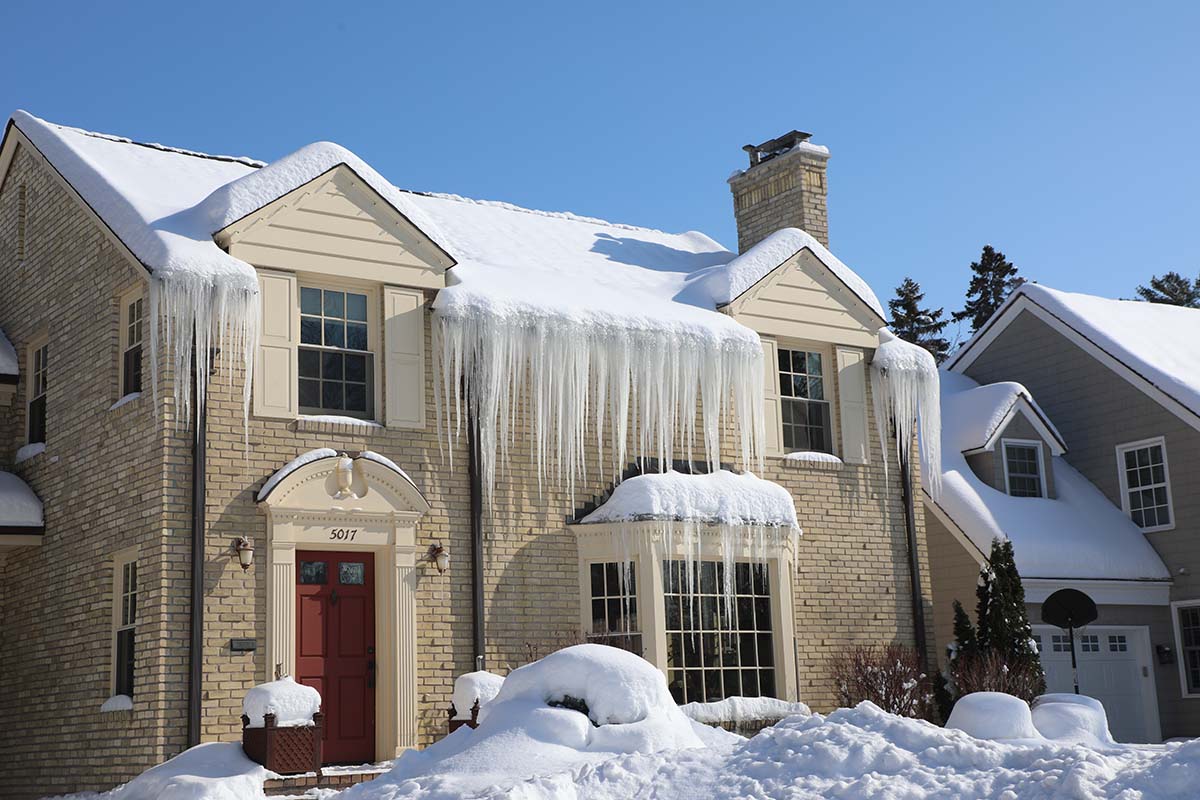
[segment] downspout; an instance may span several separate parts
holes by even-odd
[[[204,597],[204,552],[206,477],[206,408],[200,401],[195,367],[191,375],[193,403],[196,415],[192,454],[191,578],[188,704],[188,747],[200,744],[202,696]]]
[[[470,504],[470,519],[472,550],[472,595],[473,605],[472,614],[474,657],[474,668],[477,672],[486,668],[483,571],[484,567],[484,555],[481,460],[478,420],[473,409],[473,403],[468,402],[468,429]]]
[[[926,626],[923,599],[921,588],[921,573],[915,523],[915,512],[908,453],[912,448],[908,446],[900,459],[900,474],[902,485],[902,501],[904,509],[906,534],[909,564],[909,573],[915,644],[918,654],[922,672],[929,673]]]

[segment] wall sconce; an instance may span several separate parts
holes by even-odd
[[[430,563],[434,564],[439,574],[443,573],[449,568],[450,558],[448,551],[440,544],[432,544],[429,547],[424,560]]]
[[[239,563],[244,573],[252,566],[254,549],[250,540],[247,537],[243,536],[239,538],[233,547],[238,557]]]

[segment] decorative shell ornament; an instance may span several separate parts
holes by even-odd
[[[333,497],[340,500],[357,497],[352,488],[354,476],[354,462],[346,452],[341,452],[334,470],[337,490]]]

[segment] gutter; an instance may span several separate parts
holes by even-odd
[[[484,591],[483,580],[484,558],[481,460],[478,424],[478,419],[473,409],[473,403],[468,402],[468,429],[470,504],[470,522],[472,549],[472,620],[474,659],[474,670],[480,671],[486,668],[486,638],[484,614]]]
[[[914,629],[914,639],[922,671],[928,674],[929,670],[927,647],[927,635],[923,599],[921,588],[921,575],[915,526],[915,513],[908,453],[903,451],[900,460],[900,474],[902,485],[902,502],[904,510],[906,535],[909,564],[910,590]]]
[[[199,403],[197,377],[194,367],[191,375],[193,400],[195,411],[195,434],[192,447],[192,492],[190,621],[187,740],[189,748],[200,744],[203,681],[204,567],[204,546],[206,491],[206,428],[207,408]]]

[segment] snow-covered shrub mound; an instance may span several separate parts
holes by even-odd
[[[946,724],[947,728],[962,730],[975,738],[995,740],[1038,739],[1039,734],[1033,723],[1030,707],[1024,700],[1001,692],[977,692],[963,696],[957,701]]]
[[[113,800],[160,800],[164,798],[172,800],[251,800],[264,797],[263,785],[268,774],[265,768],[246,757],[239,743],[204,743],[185,751],[174,758],[149,770],[113,791],[99,796]]]
[[[1032,721],[1038,732],[1045,738],[1062,742],[1082,744],[1091,747],[1107,747],[1115,744],[1108,727],[1105,709],[1099,700],[1087,696],[1061,693],[1050,693],[1038,697],[1032,707]]]
[[[455,719],[470,719],[473,705],[478,702],[481,709],[494,699],[504,681],[504,677],[485,671],[478,671],[460,675],[455,681],[452,697],[452,703],[456,712]]]
[[[268,713],[276,714],[276,725],[281,726],[300,726],[310,724],[314,714],[320,710],[321,697],[317,690],[311,687],[296,683],[292,677],[286,676],[280,679],[255,686],[247,692],[243,701],[243,713],[250,719],[249,727],[261,727],[265,726],[264,715]]]

